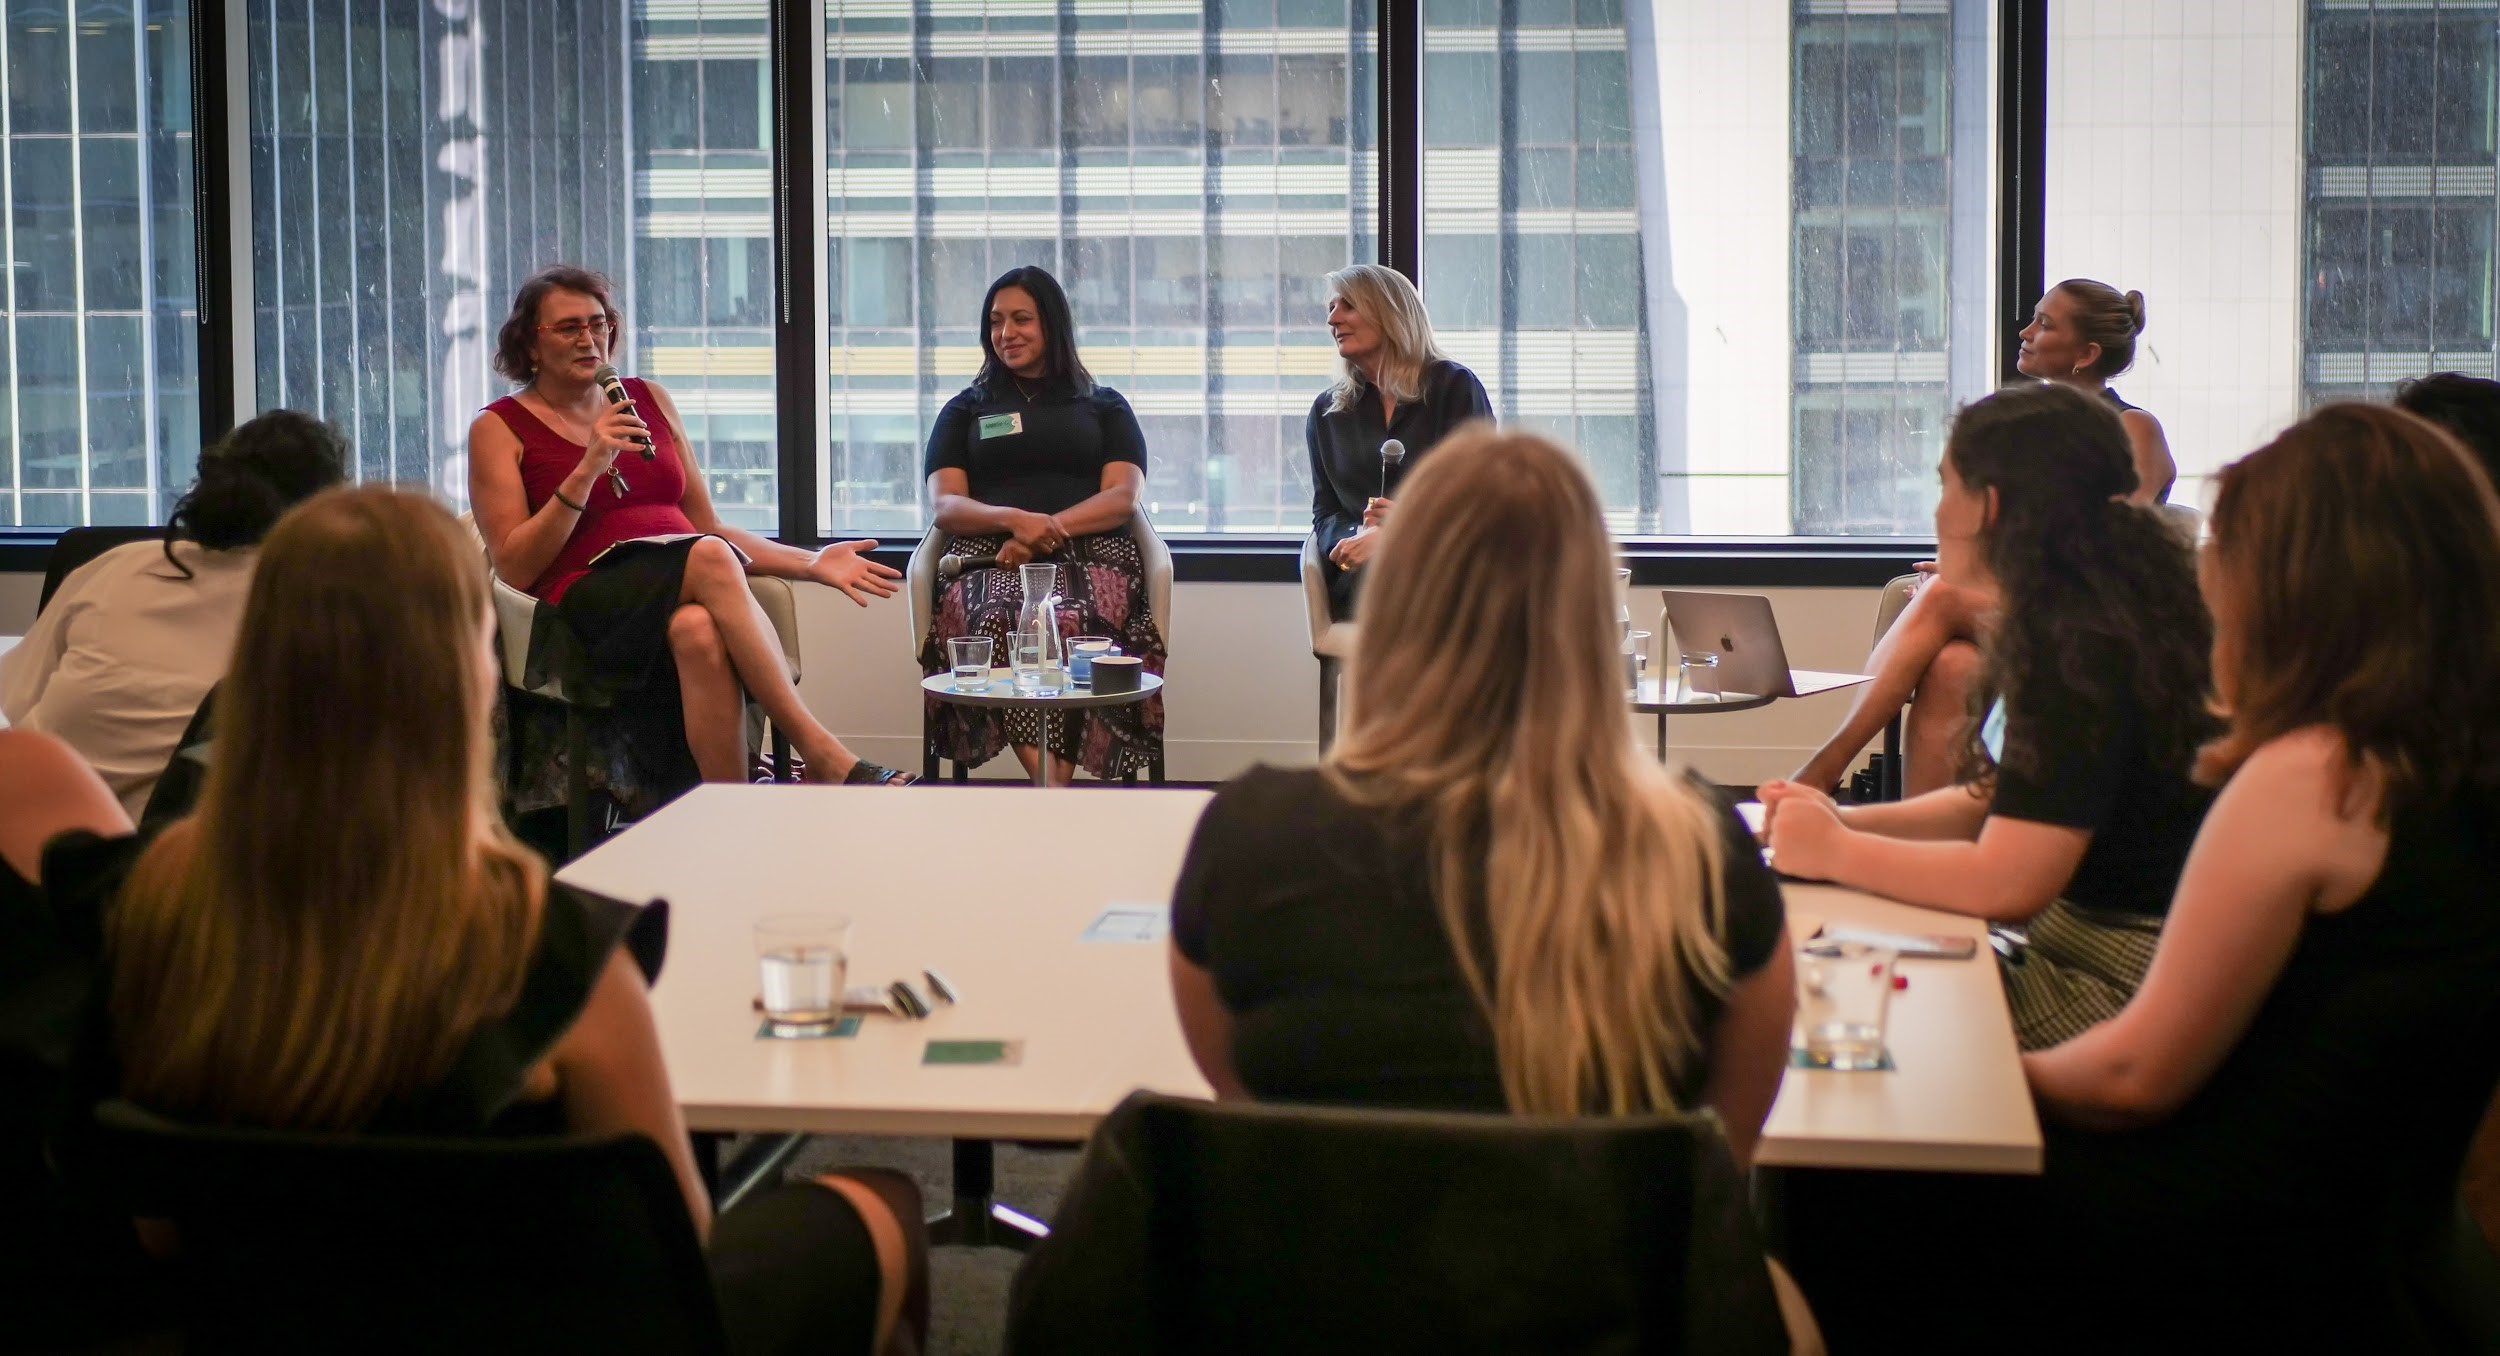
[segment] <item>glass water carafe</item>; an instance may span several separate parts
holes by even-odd
[[[1045,564],[1027,564],[1019,567],[1023,599],[1011,647],[1013,682],[1017,692],[1038,695],[1056,695],[1065,686],[1065,648],[1058,626],[1059,599],[1055,591],[1056,566]]]

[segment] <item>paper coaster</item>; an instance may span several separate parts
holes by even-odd
[[[1792,1046],[1789,1053],[1789,1066],[1796,1069],[1826,1072],[1857,1073],[1894,1071],[1896,1067],[1889,1049],[1884,1050],[1880,1064],[1871,1068],[1841,1070],[1810,1062],[1804,1047]]]
[[[1160,941],[1168,935],[1170,918],[1169,905],[1149,904],[1114,904],[1103,909],[1081,934],[1080,940],[1089,943],[1136,943]]]
[[[856,1015],[849,1015],[823,1027],[811,1028],[788,1028],[778,1029],[768,1020],[760,1024],[756,1034],[758,1039],[795,1040],[815,1040],[849,1038],[856,1035],[861,1025],[861,1018]]]

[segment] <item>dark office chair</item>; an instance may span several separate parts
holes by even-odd
[[[80,1154],[80,1175],[120,1193],[131,1214],[172,1220],[181,1237],[181,1313],[190,1352],[235,1351],[724,1353],[726,1348],[709,1273],[677,1182],[660,1149],[644,1137],[420,1140],[197,1129],[175,1125],[123,1101],[99,1108],[96,1137]]]
[[[128,543],[162,538],[164,528],[142,526],[96,526],[71,528],[61,532],[47,558],[45,573],[38,599],[38,615],[46,607],[69,574],[110,550]]]
[[[1047,1238],[1015,1278],[1007,1344],[1012,1353],[1185,1351],[1418,1353],[1787,1352],[1790,1344],[1743,1187],[1713,1118],[1549,1119],[1200,1102],[1137,1092],[1101,1124]]]

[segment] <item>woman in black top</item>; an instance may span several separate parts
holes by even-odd
[[[1341,362],[1339,380],[1315,401],[1305,429],[1313,483],[1313,526],[1323,558],[1332,616],[1341,621],[1352,614],[1360,572],[1376,544],[1372,534],[1386,519],[1391,492],[1421,457],[1461,424],[1494,415],[1484,387],[1471,371],[1446,357],[1437,347],[1423,303],[1406,277],[1380,265],[1362,264],[1330,274],[1329,329]],[[1384,461],[1381,449],[1392,438],[1404,447],[1404,460],[1394,468]]]
[[[491,719],[500,685],[487,583],[468,532],[424,496],[368,487],[320,495],[282,520],[264,545],[219,710],[217,751],[198,810],[147,844],[63,794],[52,824],[0,833],[0,849],[20,856],[41,829],[62,829],[41,855],[41,882],[60,921],[54,944],[100,964],[111,1087],[158,1114],[197,1124],[348,1134],[638,1133],[654,1140],[675,1170],[697,1233],[712,1237],[726,1321],[738,1350],[875,1348],[897,1324],[909,1290],[917,1197],[900,1178],[831,1177],[779,1190],[758,1221],[743,1205],[716,1229],[662,1060],[645,986],[658,963],[663,916],[549,882],[543,863],[512,839],[495,810]],[[12,779],[59,772],[31,758],[0,768],[0,805]],[[56,987],[23,998],[79,1005]],[[795,1235],[810,1240],[799,1256],[773,1251]]]
[[[948,556],[997,558],[998,568],[969,570],[943,591],[921,656],[926,674],[949,669],[948,639],[988,635],[1001,664],[1023,600],[1018,565],[1056,564],[1064,632],[1109,636],[1151,672],[1161,673],[1165,648],[1146,593],[1143,559],[1129,528],[1145,483],[1146,449],[1135,415],[1118,391],[1095,384],[1076,354],[1070,308],[1056,279],[1039,267],[1023,266],[993,281],[983,302],[983,364],[973,383],[943,407],[930,433],[925,462],[937,527],[953,535]],[[1011,745],[1030,775],[1048,738],[1055,781],[1066,781],[1080,764],[1099,778],[1116,779],[1158,760],[1162,740],[1163,704],[1159,695],[1140,703],[1047,719],[1035,712],[979,709],[927,700],[932,755],[977,767]]]
[[[2190,548],[2151,512],[2120,499],[2133,476],[2126,435],[2104,402],[2047,382],[1981,399],[1961,412],[1948,439],[1936,518],[1940,579],[2004,599],[1986,644],[1981,689],[1997,696],[1965,731],[1960,784],[1897,803],[1839,809],[1818,789],[1787,781],[1763,786],[1773,858],[1783,872],[1860,887],[1922,905],[2023,925],[2031,946],[2005,973],[2023,1047],[2052,1045],[2117,1012],[2139,981],[2209,795],[2189,779],[2195,751],[2213,727],[2204,705],[2210,623],[2198,597]]]
[[[1568,1115],[1714,1107],[1741,1164],[1748,1159],[1781,1078],[1794,997],[1779,894],[1734,816],[1690,782],[1664,772],[1626,737],[1610,552],[1594,489],[1569,453],[1539,438],[1484,429],[1455,436],[1415,478],[1385,534],[1371,596],[1410,624],[1361,631],[1346,729],[1319,770],[1257,770],[1224,788],[1202,818],[1175,888],[1172,975],[1185,1036],[1218,1093],[1270,1099]]]

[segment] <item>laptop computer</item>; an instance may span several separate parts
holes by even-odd
[[[1722,695],[1798,697],[1866,681],[1862,675],[1791,672],[1769,599],[1761,595],[1662,590],[1661,594],[1675,648],[1660,650],[1661,661],[1681,652],[1708,650],[1719,654],[1718,682]]]

